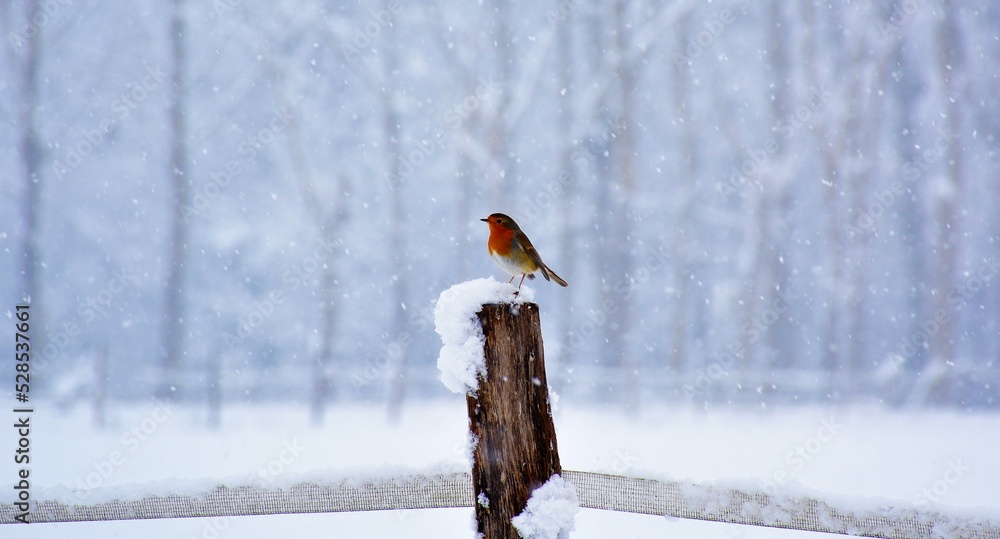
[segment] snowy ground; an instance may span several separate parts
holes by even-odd
[[[684,409],[648,408],[640,415],[626,416],[618,409],[595,409],[564,401],[556,415],[561,460],[566,469],[700,481],[836,498],[867,496],[894,500],[899,506],[919,506],[1000,519],[998,443],[1000,439],[1000,416],[943,412],[892,412],[879,409],[788,409],[763,413],[716,409],[700,414]],[[323,428],[310,427],[303,407],[248,407],[226,409],[221,431],[207,429],[202,409],[122,406],[112,412],[111,425],[102,430],[92,429],[89,409],[63,410],[38,402],[32,423],[32,473],[35,497],[68,496],[65,486],[82,490],[81,498],[95,500],[100,496],[86,488],[162,482],[149,488],[155,492],[177,480],[203,485],[249,483],[253,475],[278,486],[305,480],[408,468],[421,471],[464,469],[465,403],[457,396],[446,401],[411,404],[399,425],[386,424],[383,408],[358,406],[331,408]],[[321,515],[276,516],[219,520],[199,519],[19,526],[18,538],[89,537],[291,537],[471,537],[472,509],[454,509]],[[822,535],[581,509],[572,538],[615,537],[798,538]],[[13,478],[11,464],[5,459],[2,477]],[[12,493],[7,488],[0,496],[7,503]]]

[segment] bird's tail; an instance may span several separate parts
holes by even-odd
[[[541,267],[541,272],[543,276],[546,280],[550,280],[554,281],[561,286],[566,287],[569,285],[565,280],[560,277],[552,270],[546,265],[542,264]]]

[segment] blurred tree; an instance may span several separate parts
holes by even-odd
[[[844,194],[848,186],[844,181],[841,160],[858,126],[855,122],[860,79],[856,76],[838,77],[838,73],[850,73],[863,52],[864,40],[857,38],[857,30],[844,23],[845,13],[850,9],[839,5],[833,6],[827,17],[817,17],[812,3],[802,4],[804,19],[809,34],[804,61],[810,86],[831,93],[833,102],[823,107],[812,124],[820,155],[820,172],[819,186],[823,199],[825,238],[822,243],[821,271],[817,272],[817,287],[821,292],[823,320],[819,327],[820,369],[826,374],[824,396],[828,400],[840,400],[845,372],[843,338],[846,300],[845,272],[846,256]]]
[[[907,181],[899,200],[901,224],[900,237],[904,259],[902,263],[904,288],[906,297],[905,310],[908,314],[902,327],[904,336],[914,335],[920,330],[919,324],[929,316],[930,310],[928,278],[928,262],[924,249],[928,242],[928,217],[925,205],[927,187],[925,182]],[[924,74],[908,49],[908,40],[900,39],[896,44],[893,63],[896,67],[892,76],[896,81],[892,86],[897,112],[894,116],[897,122],[895,146],[899,162],[904,163],[917,163],[919,156],[918,136],[920,132],[918,106],[926,85]],[[898,380],[894,380],[890,389],[891,401],[900,405],[907,401],[914,382],[926,363],[926,350],[922,347],[911,347],[905,351],[897,351],[898,356],[889,359],[901,362]]]
[[[947,131],[947,144],[943,151],[947,174],[940,180],[943,184],[933,191],[937,227],[933,245],[935,250],[934,320],[937,324],[930,337],[930,363],[923,376],[929,377],[927,399],[938,404],[961,399],[961,395],[953,393],[953,379],[956,362],[955,343],[958,311],[950,293],[958,287],[958,267],[962,244],[961,206],[965,181],[965,175],[961,103],[965,103],[967,94],[964,79],[963,29],[959,27],[959,9],[949,0],[942,0],[943,16],[940,20],[937,37],[938,45],[937,68],[943,86],[941,98],[945,113],[943,129]]]
[[[390,420],[399,421],[407,387],[408,347],[410,339],[403,336],[409,335],[407,313],[409,279],[404,275],[413,269],[409,264],[412,254],[408,248],[407,236],[408,210],[404,200],[406,182],[396,176],[402,161],[400,140],[402,136],[401,115],[398,109],[399,74],[397,55],[397,28],[391,26],[382,30],[383,38],[381,49],[381,79],[382,139],[384,178],[389,190],[390,207],[389,214],[389,259],[394,271],[391,280],[391,319],[389,332],[385,337],[388,341],[383,348],[391,351],[387,373],[388,389],[387,410]],[[385,0],[384,9],[388,10],[389,0]]]
[[[113,337],[110,371],[129,374],[108,387],[108,397],[191,394],[198,355],[212,351],[212,339],[238,323],[248,334],[225,353],[235,360],[204,368],[226,371],[226,398],[286,398],[292,388],[317,417],[343,375],[358,382],[356,399],[385,398],[391,417],[412,397],[438,394],[431,351],[437,343],[428,319],[415,317],[442,286],[491,267],[482,246],[484,207],[526,208],[526,222],[572,285],[568,290],[540,289],[557,312],[546,315],[564,341],[554,381],[573,381],[566,394],[629,404],[665,386],[704,377],[706,402],[758,403],[893,396],[898,403],[966,403],[973,375],[984,403],[996,403],[998,287],[995,279],[962,305],[947,295],[968,281],[963,270],[996,255],[997,100],[995,89],[998,16],[986,1],[839,3],[632,1],[481,2],[459,10],[444,1],[387,14],[393,3],[168,2],[169,20],[150,23],[145,4],[90,5],[56,25],[24,31],[53,2],[0,2],[6,34],[0,102],[4,105],[0,161],[12,174],[0,179],[0,239],[11,278],[0,283],[4,296],[44,296],[36,322],[93,324],[61,350],[71,359]],[[73,150],[103,116],[116,121],[96,153],[61,185],[48,169],[47,153]],[[282,269],[301,269],[303,236],[343,245],[336,256],[286,281]],[[125,292],[97,304],[102,264],[139,275]],[[718,186],[773,137],[750,182],[719,197]],[[135,68],[157,62],[172,63],[173,79],[157,89],[144,88]],[[122,33],[94,35],[68,20],[132,20]],[[200,185],[217,188],[196,224],[183,222],[184,202],[207,192]],[[230,162],[240,165],[231,182],[189,185],[198,170],[224,170]],[[286,292],[288,304],[250,319],[250,305],[270,291]],[[121,223],[154,218],[165,244],[149,242]],[[291,123],[266,124],[277,94],[297,108]],[[736,342],[746,351],[739,374],[713,356]],[[653,245],[669,252],[661,274],[643,275]],[[139,97],[170,100],[167,112],[136,106]],[[167,183],[149,180],[149,162],[167,164]],[[788,311],[771,312],[783,289],[797,294]],[[377,363],[347,359],[376,355],[388,340],[391,350]],[[879,198],[895,181],[905,188],[889,203]],[[880,215],[859,231],[860,220],[873,207]],[[737,375],[749,391],[725,392]],[[138,336],[151,327],[162,333],[153,342]],[[435,229],[417,244],[416,225]],[[100,50],[127,41],[135,50]],[[412,164],[402,184],[392,175]],[[292,151],[274,151],[286,135]],[[124,363],[115,355],[151,358]],[[340,211],[356,217],[336,225]],[[676,53],[690,61],[676,70]]]
[[[572,284],[576,275],[575,266],[577,262],[575,250],[576,235],[579,231],[575,213],[577,192],[573,158],[574,147],[579,139],[575,135],[575,124],[579,113],[574,104],[577,94],[577,89],[574,83],[573,38],[574,18],[570,17],[557,23],[556,32],[557,45],[556,60],[556,98],[559,130],[566,135],[557,140],[558,167],[550,185],[555,185],[559,193],[559,238],[560,250],[558,263],[562,277]],[[562,344],[550,367],[557,371],[552,380],[558,382],[566,382],[571,379],[575,352],[572,346],[574,326],[574,294],[560,294],[558,311],[559,333]],[[554,9],[560,9],[561,0],[553,0]]]
[[[674,81],[673,106],[667,109],[671,116],[665,120],[678,126],[680,132],[679,157],[680,165],[672,192],[675,203],[671,209],[674,217],[671,229],[670,240],[673,253],[673,273],[670,287],[673,291],[673,309],[668,321],[667,331],[672,337],[670,355],[667,362],[667,371],[672,379],[670,384],[678,393],[684,381],[688,352],[690,321],[689,289],[691,282],[690,234],[695,227],[693,222],[694,187],[697,171],[697,137],[692,115],[691,82],[693,75],[689,66],[675,66],[671,55],[664,59],[669,61],[668,72],[672,73]],[[690,38],[693,14],[689,13],[679,20],[674,46],[675,54],[683,55]]]
[[[634,255],[638,245],[633,229],[636,217],[633,206],[637,190],[636,166],[637,140],[641,128],[635,117],[635,101],[637,94],[638,61],[633,53],[631,8],[634,4],[625,0],[616,0],[614,7],[613,67],[618,82],[616,134],[614,154],[617,161],[611,193],[609,210],[612,217],[612,230],[602,288],[604,300],[601,306],[615,305],[614,311],[605,314],[610,318],[604,326],[611,357],[621,376],[620,392],[626,408],[636,410],[640,401],[638,351],[630,346],[633,313]]]
[[[19,271],[21,278],[21,289],[17,301],[30,301],[32,308],[31,329],[34,349],[41,353],[45,347],[47,334],[45,306],[42,296],[41,271],[43,266],[40,225],[42,210],[42,193],[45,182],[41,169],[43,157],[38,115],[40,103],[40,84],[42,35],[46,26],[37,24],[43,15],[37,0],[30,1],[5,3],[0,13],[9,31],[4,34],[10,38],[6,48],[9,55],[9,65],[15,72],[17,91],[16,119],[12,124],[17,126],[19,133],[18,148],[22,176],[21,199],[18,205],[21,215],[21,254]]]
[[[167,243],[169,251],[165,260],[167,277],[165,282],[161,344],[162,356],[162,371],[158,393],[159,399],[170,400],[177,396],[182,355],[184,351],[186,292],[186,270],[189,230],[184,208],[189,205],[190,178],[188,174],[186,111],[187,90],[185,76],[187,57],[185,11],[184,0],[173,0],[170,22],[170,38],[172,71],[169,107],[169,143],[171,148],[167,174],[172,188],[169,211],[169,236]]]

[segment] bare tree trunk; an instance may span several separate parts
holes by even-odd
[[[323,266],[320,278],[320,294],[322,298],[320,331],[321,339],[317,358],[312,364],[312,392],[310,408],[311,421],[315,425],[320,425],[324,422],[326,403],[335,398],[337,391],[336,383],[328,375],[334,366],[338,305],[336,300],[337,256],[332,251]],[[324,210],[320,195],[317,191],[310,172],[298,130],[298,124],[293,120],[289,128],[289,139],[293,148],[293,157],[302,195],[317,230],[317,235],[325,246],[337,245],[347,216],[348,200],[350,196],[350,181],[346,175],[339,176],[336,186],[336,197],[339,201],[334,209]]]
[[[461,281],[467,278],[470,260],[475,260],[474,255],[482,256],[485,250],[480,243],[471,241],[468,232],[470,224],[475,223],[478,218],[471,215],[471,211],[475,200],[473,190],[474,185],[473,172],[473,166],[468,156],[463,153],[459,156],[460,165],[457,180],[460,197],[457,207],[458,211],[457,218],[458,228],[461,232],[457,235],[457,245],[454,264],[456,280]]]
[[[294,111],[290,116],[288,135],[292,160],[303,202],[316,229],[317,236],[326,247],[338,244],[343,225],[347,218],[348,200],[350,196],[350,181],[346,175],[339,176],[336,185],[334,201],[338,201],[333,209],[326,209],[321,201],[329,198],[319,194],[312,176],[301,135],[300,114],[295,110],[291,99],[285,98],[285,106]],[[324,421],[326,403],[336,397],[336,385],[328,376],[334,362],[335,345],[337,334],[337,307],[335,289],[337,273],[336,254],[329,251],[329,257],[321,267],[320,294],[322,298],[320,332],[320,347],[315,361],[311,363],[312,394],[310,400],[310,418],[313,425],[321,425]]]
[[[221,425],[222,401],[222,360],[221,353],[217,348],[213,348],[208,358],[207,388],[207,423],[210,428],[217,431]]]
[[[103,428],[107,422],[108,377],[109,375],[108,362],[108,347],[107,343],[102,343],[98,348],[94,356],[93,371],[93,397],[92,406],[94,417],[94,425],[99,428]]]
[[[572,155],[575,142],[569,136],[559,137],[561,145],[559,156],[559,168],[555,180],[560,189],[560,260],[558,265],[565,279],[572,283],[575,276],[574,268],[576,223],[574,212],[574,200],[576,176],[574,172]],[[560,131],[565,134],[572,133],[575,118],[573,102],[575,95],[573,84],[572,59],[572,24],[567,20],[558,25],[558,84],[560,93],[559,122]],[[556,363],[557,369],[556,380],[566,381],[574,360],[574,352],[571,348],[574,319],[573,312],[575,294],[559,294],[560,307],[558,319],[562,344]]]
[[[842,323],[838,336],[844,347],[838,347],[839,371],[835,377],[834,395],[841,400],[849,400],[858,388],[853,383],[863,354],[861,349],[863,337],[859,310],[863,305],[863,292],[860,288],[865,280],[862,273],[868,269],[860,258],[863,252],[864,236],[859,237],[850,229],[851,221],[862,209],[870,184],[863,169],[869,148],[876,148],[873,144],[867,146],[863,143],[878,134],[867,131],[878,127],[865,124],[868,102],[864,99],[863,82],[867,82],[867,46],[854,48],[850,60],[853,83],[849,85],[849,96],[853,104],[846,119],[846,133],[852,134],[846,140],[839,158],[843,204],[843,217],[836,232],[841,242],[840,253],[838,257],[840,274],[832,297],[841,301],[837,307]]]
[[[824,178],[827,183],[824,187],[824,196],[826,203],[827,253],[824,277],[825,318],[822,330],[822,367],[827,376],[826,399],[837,400],[840,386],[839,379],[842,369],[839,344],[842,300],[840,296],[842,277],[843,245],[839,222],[838,172],[835,157],[828,152],[824,158]]]
[[[615,45],[619,59],[616,68],[616,75],[620,85],[620,117],[616,146],[618,173],[617,189],[612,195],[614,201],[612,247],[611,254],[613,261],[612,283],[632,278],[632,247],[633,241],[632,220],[633,216],[632,199],[635,188],[635,137],[636,127],[633,117],[635,85],[635,69],[628,59],[629,43],[627,38],[630,34],[626,12],[628,4],[625,0],[615,0]],[[639,406],[639,365],[633,351],[629,349],[628,337],[631,329],[632,302],[630,293],[611,299],[617,306],[617,311],[613,313],[614,320],[605,325],[608,331],[608,339],[623,376],[624,405],[633,411]]]
[[[496,56],[496,67],[499,77],[498,83],[501,89],[495,112],[490,117],[487,123],[487,144],[494,167],[486,171],[490,183],[493,187],[493,201],[495,206],[501,207],[512,202],[514,184],[512,166],[513,161],[509,157],[509,138],[507,112],[513,97],[513,79],[515,56],[511,49],[515,46],[511,38],[511,29],[510,2],[506,0],[494,0],[493,5],[495,14],[492,20],[492,32]]]
[[[684,384],[685,363],[687,359],[689,278],[690,274],[688,240],[695,169],[695,135],[692,123],[690,95],[690,72],[674,69],[675,76],[673,112],[681,125],[680,159],[682,163],[677,199],[680,205],[673,209],[675,213],[672,240],[674,253],[672,285],[675,293],[673,315],[668,322],[672,328],[671,352],[668,364],[668,373],[672,378],[666,385],[679,392]],[[683,53],[689,39],[692,16],[688,13],[679,22],[675,46],[678,53]]]
[[[184,0],[173,0],[170,30],[171,49],[173,64],[170,111],[171,154],[168,172],[168,178],[172,188],[169,229],[167,267],[162,334],[163,370],[159,397],[164,400],[172,400],[177,396],[180,365],[184,347],[183,319],[185,307],[185,268],[187,256],[188,226],[184,216],[184,208],[189,199],[189,183],[186,139],[187,133],[185,118],[186,85],[184,75],[186,64],[186,26],[184,18]]]
[[[855,397],[868,389],[865,382],[869,380],[868,371],[868,364],[865,360],[866,352],[866,344],[865,310],[867,303],[867,274],[871,266],[868,252],[869,238],[866,234],[854,235],[850,245],[850,255],[851,265],[848,269],[850,274],[849,297],[846,314],[848,319],[846,324],[848,343],[845,365],[847,370],[841,391],[848,400]],[[871,170],[861,170],[854,173],[852,191],[854,200],[852,204],[855,211],[850,213],[849,219],[865,209],[872,186]],[[878,133],[881,127],[877,119],[864,126],[860,139],[871,142],[860,148],[880,148]],[[859,165],[864,168],[878,166],[874,163],[864,163]],[[859,158],[867,160],[870,156],[862,154]]]
[[[594,215],[592,220],[594,249],[602,253],[611,253],[614,240],[611,228],[611,214],[614,210],[612,203],[612,188],[615,180],[614,167],[610,154],[601,147],[591,151],[593,175],[584,177],[594,183],[590,193],[593,198]],[[598,325],[591,332],[594,336],[594,351],[599,365],[595,385],[600,394],[614,394],[622,389],[616,376],[622,374],[616,363],[617,353],[612,347],[608,338],[607,320],[601,325],[591,321],[596,317],[600,322],[603,312],[582,313],[586,319],[579,327],[589,329],[591,323]],[[608,41],[606,3],[595,1],[586,21],[587,38],[583,43],[589,55],[590,65],[602,67],[607,48],[615,46]],[[592,264],[594,280],[590,288],[597,291],[602,304],[610,300],[608,283],[616,268],[611,256],[587,257]],[[593,105],[598,109],[595,114],[602,129],[606,129],[620,119],[612,117],[610,97],[606,97],[599,103]],[[607,77],[608,73],[598,73],[595,68],[595,76]],[[613,128],[616,133],[620,126],[615,124]],[[608,140],[608,147],[614,144]]]
[[[791,244],[790,229],[784,219],[790,214],[790,181],[785,164],[789,159],[788,139],[780,135],[776,140],[776,151],[771,159],[778,165],[771,175],[771,186],[767,194],[768,214],[766,222],[767,248],[763,255],[766,260],[765,285],[762,291],[765,306],[774,306],[788,298],[790,278],[786,259],[787,255],[784,247]],[[785,11],[790,8],[789,4],[780,0],[773,0],[770,7],[772,23],[769,32],[769,56],[773,69],[773,78],[776,82],[774,97],[771,103],[772,126],[787,121],[795,107],[795,95],[791,70],[791,56],[794,49],[790,42],[790,20]],[[777,367],[790,367],[797,352],[794,339],[794,324],[790,322],[791,314],[786,312],[780,315],[763,337],[767,352],[766,365],[772,370]],[[768,371],[769,386],[778,383]]]
[[[871,378],[871,363],[867,357],[867,331],[866,316],[868,301],[868,276],[871,270],[870,235],[859,231],[857,226],[848,228],[855,232],[850,233],[852,265],[849,269],[851,275],[848,332],[849,344],[847,366],[849,370],[845,382],[845,393],[854,396],[871,389],[865,385]],[[851,153],[860,161],[854,168],[852,191],[854,202],[849,218],[853,219],[867,211],[879,162],[879,152],[875,149],[885,147],[881,143],[884,103],[881,92],[872,92],[864,98],[858,97],[859,102],[855,148]],[[876,48],[875,64],[871,67],[859,65],[857,71],[866,75],[866,87],[884,88],[890,50]]]
[[[743,294],[744,316],[741,328],[755,328],[754,331],[740,330],[740,342],[743,355],[739,371],[738,384],[742,392],[750,390],[749,395],[758,395],[765,402],[769,399],[773,385],[772,374],[775,363],[771,344],[777,342],[771,324],[765,325],[763,314],[773,304],[782,285],[778,280],[781,270],[780,234],[785,228],[781,221],[787,200],[787,179],[781,163],[785,158],[787,144],[783,137],[775,137],[772,154],[767,155],[756,178],[762,185],[745,185],[741,193],[747,204],[746,248],[748,252],[743,269],[747,278]],[[773,127],[786,120],[791,109],[791,99],[787,38],[788,26],[782,10],[786,4],[776,0],[769,4],[770,14],[766,49],[772,70],[769,77],[775,81],[770,107],[769,125]]]
[[[961,44],[961,33],[958,27],[956,8],[949,0],[943,0],[944,17],[939,30],[939,69],[944,85],[947,128],[951,139],[946,151],[948,168],[946,189],[937,198],[936,203],[938,211],[936,241],[935,245],[937,254],[934,297],[935,319],[939,324],[938,330],[930,337],[931,373],[940,373],[927,397],[932,401],[947,403],[952,400],[952,369],[955,361],[954,330],[957,314],[955,307],[948,299],[948,291],[956,285],[957,268],[961,245],[960,218],[958,211],[963,193],[964,175],[964,164],[960,140],[962,127],[960,107],[965,101],[960,76],[964,59]]]
[[[847,304],[843,296],[844,282],[845,243],[842,226],[842,191],[845,187],[840,162],[844,157],[848,135],[856,132],[857,126],[852,123],[856,118],[857,98],[860,91],[859,77],[853,76],[838,93],[849,101],[837,110],[824,114],[825,122],[813,128],[819,139],[822,163],[822,195],[825,201],[826,231],[824,270],[819,276],[818,288],[822,291],[824,317],[820,330],[821,334],[820,367],[826,375],[825,397],[829,400],[840,400],[847,369],[843,363],[842,336],[844,332],[843,311]],[[827,90],[826,81],[821,80],[815,42],[823,33],[815,16],[812,3],[802,3],[804,18],[811,34],[806,44],[806,62],[810,69],[808,78],[813,88]],[[854,60],[860,57],[863,41],[851,42],[841,41],[833,46],[846,47],[848,51],[843,57]],[[847,69],[854,68],[850,62],[842,61],[841,65]]]
[[[38,132],[36,112],[39,104],[39,93],[38,86],[41,57],[41,27],[17,40],[21,48],[15,49],[11,43],[10,56],[17,77],[19,108],[17,112],[17,125],[20,130],[18,146],[22,166],[21,233],[21,258],[19,271],[21,275],[21,299],[32,304],[33,347],[40,352],[45,348],[46,338],[44,307],[45,302],[41,300],[41,273],[40,221],[42,194],[44,179],[41,173],[42,147]],[[23,21],[29,25],[41,11],[37,0],[23,2]],[[13,28],[19,28],[22,23],[14,13],[9,13]],[[5,10],[13,8],[17,3],[5,6]]]
[[[38,77],[40,48],[38,32],[34,32],[24,40],[24,50],[19,80],[21,105],[19,117],[21,129],[20,148],[24,174],[23,225],[22,247],[23,257],[22,275],[24,280],[24,291],[26,296],[36,301],[38,300],[38,271],[39,265],[38,227],[42,180],[39,174],[41,158],[35,115],[38,103]],[[29,1],[27,9],[27,16],[30,21],[39,11],[37,1]],[[35,335],[44,334],[40,330]]]
[[[326,403],[336,397],[336,389],[335,382],[330,380],[328,375],[332,367],[334,359],[334,346],[336,338],[335,267],[334,260],[328,260],[324,265],[321,275],[320,290],[320,295],[323,299],[321,311],[321,340],[317,358],[314,363],[313,380],[313,393],[311,411],[311,422],[317,426],[322,424],[325,418]],[[327,245],[336,240],[329,230],[334,227],[328,227],[325,223],[319,225],[318,233]],[[341,207],[346,206],[346,201],[341,201]]]
[[[908,293],[907,312],[911,313],[910,319],[904,327],[904,336],[915,335],[920,329],[919,324],[928,318],[929,312],[928,261],[924,255],[926,246],[930,243],[927,229],[929,218],[924,205],[926,182],[921,181],[907,182],[907,191],[900,199],[902,226],[900,237],[904,254],[904,268]],[[895,98],[899,105],[899,117],[902,123],[897,129],[896,148],[900,163],[917,163],[918,155],[916,135],[919,131],[917,120],[917,101],[923,86],[916,65],[909,57],[903,41],[897,45],[894,64],[900,66],[899,95]],[[890,393],[890,401],[901,406],[908,401],[916,378],[927,362],[925,348],[915,346],[904,351],[901,379]]]
[[[396,54],[395,28],[390,27],[383,30],[385,38],[382,49],[383,127],[383,141],[384,157],[390,193],[389,240],[393,266],[398,271],[404,271],[408,263],[410,254],[406,248],[406,213],[403,202],[404,185],[391,179],[400,166],[400,116],[394,101],[396,89],[394,82],[397,63]],[[405,310],[408,296],[407,284],[409,280],[401,275],[394,275],[392,281],[391,328],[388,336],[397,346],[392,354],[388,380],[387,414],[390,421],[397,421],[400,417],[407,387],[408,339],[401,338],[406,332],[407,319]]]

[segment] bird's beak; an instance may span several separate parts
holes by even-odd
[[[484,222],[488,222],[489,221],[488,218],[481,218],[483,219],[479,219]]]

